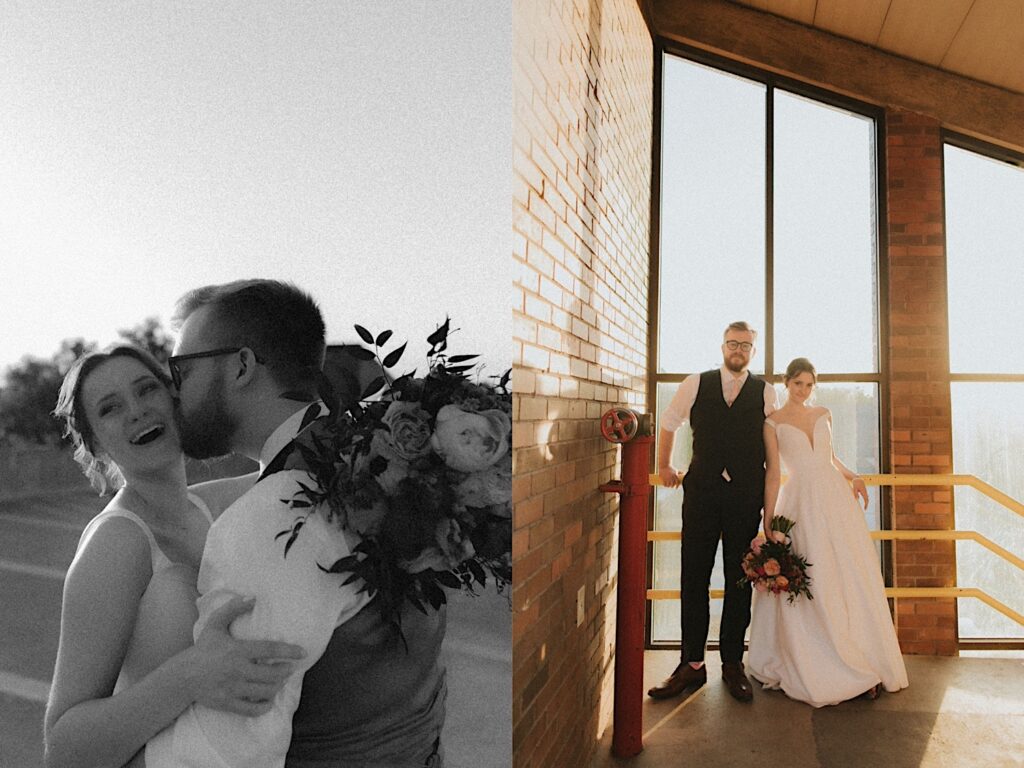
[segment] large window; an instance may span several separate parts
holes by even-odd
[[[725,71],[716,63],[667,54],[662,58],[661,151],[655,393],[656,412],[660,415],[685,375],[720,366],[722,330],[733,320],[747,320],[759,329],[758,350],[750,369],[769,378],[784,395],[780,375],[792,357],[808,357],[816,364],[821,381],[816,400],[833,411],[836,455],[864,474],[881,470],[880,437],[881,373],[879,311],[879,223],[875,118],[867,108],[797,89],[759,73]],[[658,589],[679,588],[680,543],[672,541],[655,544],[651,586]],[[658,600],[651,605],[651,643],[679,643],[679,600]],[[682,490],[656,490],[654,528],[679,531]],[[687,426],[677,435],[675,467],[688,465],[691,442]],[[867,514],[869,527],[879,528],[879,498],[875,492]],[[712,601],[711,641],[716,640],[722,601]],[[720,555],[711,588],[724,588]]]
[[[971,150],[966,142],[952,137],[944,148],[944,161],[954,472],[975,475],[1017,499],[1024,499],[1024,359],[1016,349],[1019,331],[1024,325],[1024,215],[1024,158],[998,157]],[[957,544],[957,581],[960,586],[980,588],[1017,611],[1024,611],[1024,572],[972,542]],[[1018,556],[1024,553],[1024,519],[970,488],[956,488],[954,500],[957,530],[975,530]],[[1024,638],[1024,628],[977,600],[960,600],[958,606],[960,638]]]

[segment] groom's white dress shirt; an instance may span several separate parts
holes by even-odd
[[[326,574],[317,565],[327,567],[352,552],[341,532],[318,513],[310,514],[286,556],[283,549],[287,537],[276,538],[281,531],[290,529],[296,518],[308,510],[291,510],[281,501],[291,499],[299,489],[298,480],[312,485],[308,472],[286,469],[265,477],[221,514],[209,530],[198,579],[199,617],[193,632],[197,638],[212,613],[236,595],[255,597],[254,609],[233,622],[230,632],[235,638],[273,640],[301,645],[307,653],[275,698],[272,711],[258,717],[246,717],[194,704],[146,745],[146,768],[281,768],[291,740],[292,716],[299,703],[303,675],[322,655],[336,627],[353,616],[369,601],[365,593],[357,593],[358,583],[341,587],[346,575]],[[267,440],[260,454],[261,471],[300,430],[305,406],[280,425]]]
[[[662,416],[659,426],[668,431],[676,431],[689,419],[691,410],[699,391],[701,373],[688,375],[680,384],[676,392]],[[746,369],[737,376],[724,365],[720,369],[722,384],[722,396],[730,405],[748,379],[749,373]],[[770,383],[764,381],[764,412],[767,417],[777,409],[777,394]]]

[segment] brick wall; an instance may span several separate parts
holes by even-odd
[[[598,418],[610,404],[628,404],[642,409],[645,404],[652,114],[653,43],[636,0],[517,0],[514,9],[514,289],[514,499],[513,736],[516,768],[587,765],[611,716],[617,497],[599,492],[598,486],[616,476],[617,450],[599,437]],[[583,588],[585,611],[582,626],[577,627],[577,592]]]
[[[948,376],[948,336],[942,168],[942,140],[937,119],[891,108],[886,114],[889,244],[892,471],[899,474],[952,472],[951,409]],[[896,628],[904,653],[950,655],[957,654],[956,600],[952,599],[901,599],[896,602]],[[955,543],[934,541],[894,542],[894,587],[943,587],[956,585]],[[950,529],[955,528],[951,487],[912,486],[894,490],[893,529]]]

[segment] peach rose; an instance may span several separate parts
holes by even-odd
[[[431,433],[428,413],[414,403],[395,401],[390,404],[380,421],[391,431],[380,433],[382,437],[399,457],[408,462],[430,452],[430,443]]]
[[[764,570],[767,575],[772,576],[777,576],[781,571],[778,561],[773,558],[769,558],[764,565]]]
[[[467,476],[455,489],[458,500],[467,507],[484,508],[496,505],[502,507],[507,506],[511,499],[511,466],[496,465],[479,472],[475,472]]]
[[[431,438],[431,445],[443,457],[446,464],[453,469],[468,473],[479,472],[494,464],[508,452],[510,443],[511,420],[505,412],[495,409],[477,413],[465,411],[455,405],[445,405],[437,414],[434,434]]]
[[[789,580],[783,575],[778,575],[775,580],[776,586],[781,590],[787,590],[789,584]]]

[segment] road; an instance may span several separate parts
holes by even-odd
[[[87,491],[0,501],[0,768],[42,768],[42,718],[57,648],[63,578],[85,524],[102,508],[104,501]],[[511,765],[511,613],[506,597],[494,593],[493,588],[482,596],[451,595],[444,654],[449,674],[448,716],[444,737],[447,768],[506,768]]]

